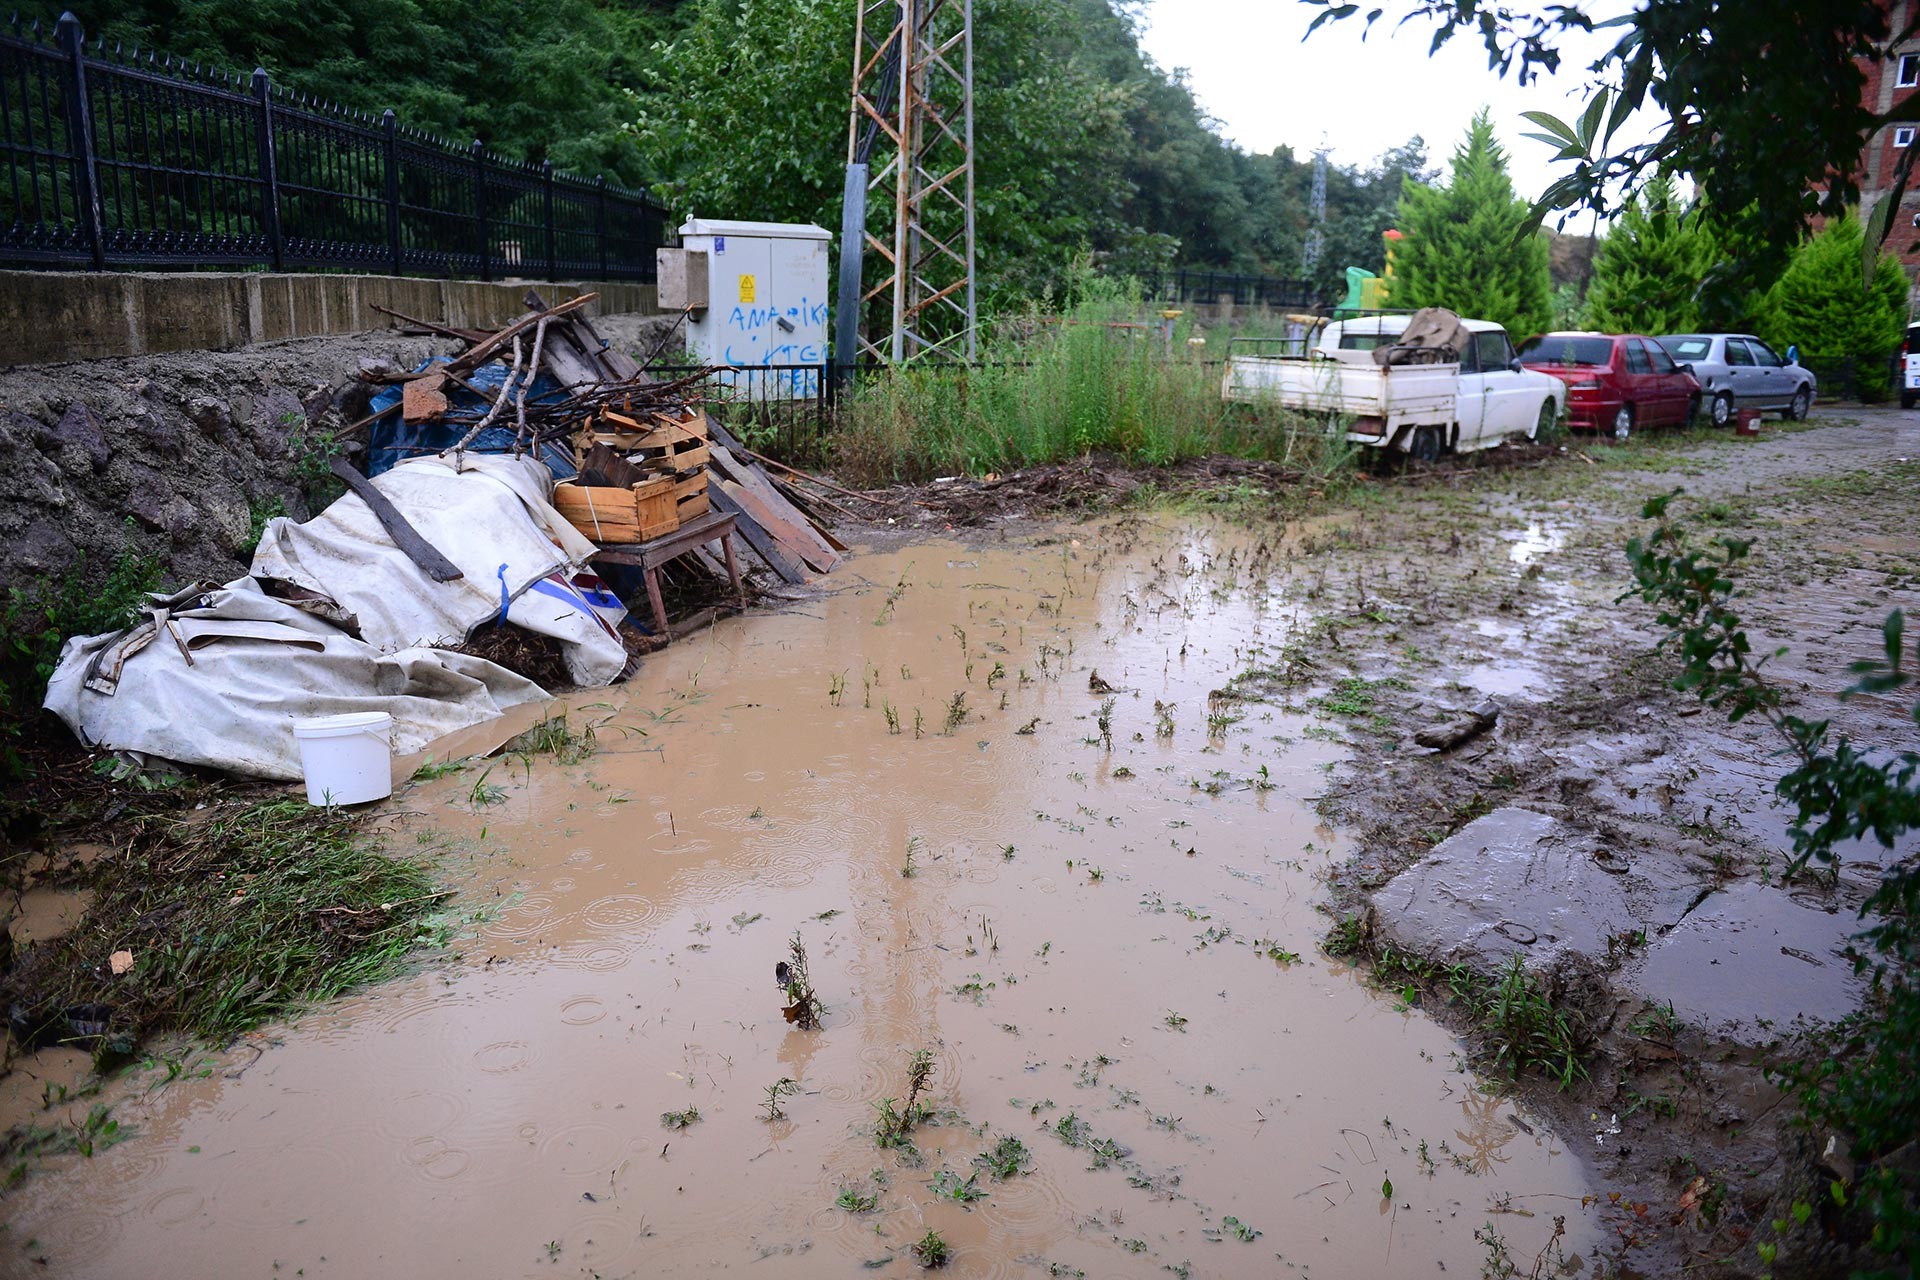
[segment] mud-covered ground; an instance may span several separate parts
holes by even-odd
[[[1784,745],[1759,724],[1734,725],[1669,687],[1678,663],[1653,651],[1660,634],[1648,604],[1620,597],[1630,581],[1624,544],[1649,526],[1640,513],[1646,498],[1682,488],[1675,512],[1702,538],[1754,538],[1744,609],[1758,652],[1784,648],[1767,666],[1796,711],[1874,748],[1912,747],[1913,723],[1896,697],[1839,700],[1853,663],[1882,656],[1881,625],[1890,609],[1920,605],[1920,415],[1857,408],[1752,441],[1724,438],[1640,439],[1625,449],[1572,440],[1572,463],[1445,471],[1409,485],[1376,487],[1326,529],[1312,550],[1317,619],[1291,656],[1297,678],[1346,721],[1356,754],[1321,800],[1321,811],[1358,838],[1359,854],[1333,878],[1335,935],[1371,957],[1381,977],[1471,1037],[1475,1020],[1423,966],[1457,966],[1490,975],[1515,956],[1547,982],[1583,1047],[1582,1077],[1563,1088],[1530,1073],[1521,1092],[1582,1148],[1604,1193],[1619,1265],[1651,1274],[1758,1271],[1754,1242],[1775,1238],[1767,1224],[1842,1170],[1814,1177],[1828,1134],[1803,1135],[1765,1069],[1803,1051],[1794,1031],[1855,1007],[1860,994],[1846,955],[1858,909],[1890,854],[1852,846],[1837,878],[1787,877],[1790,816],[1772,795]],[[1843,1274],[1846,1262],[1805,1231],[1784,1241],[1778,1274]],[[1497,707],[1496,727],[1447,751],[1419,746],[1415,733]]]
[[[1835,884],[1784,880],[1785,816],[1768,805],[1776,746],[1673,695],[1647,610],[1618,600],[1643,499],[1683,485],[1703,531],[1757,536],[1753,613],[1799,703],[1876,746],[1913,731],[1893,701],[1833,699],[1920,575],[1920,415],[1855,411],[1749,441],[1692,437],[1528,450],[1322,492],[1261,466],[1217,461],[1154,474],[1092,464],[880,495],[851,562],[804,598],[728,621],[649,658],[631,684],[567,700],[594,747],[562,758],[515,756],[422,775],[373,819],[396,848],[433,847],[457,943],[440,965],[228,1046],[156,1044],[145,1067],[74,1104],[78,1055],[25,1057],[0,1086],[7,1120],[75,1125],[107,1106],[124,1141],[41,1161],[1,1203],[0,1274],[686,1274],[769,1265],[791,1275],[910,1274],[926,1232],[942,1237],[957,1276],[1588,1274],[1751,1274],[1771,1199],[1807,1181],[1824,1135],[1797,1138],[1763,1067],[1793,1052],[1796,1015],[1834,1016],[1858,994],[1842,952],[1876,865],[1863,850]],[[1566,1085],[1489,1059],[1478,1003],[1516,955],[1570,1031]],[[789,1026],[771,969],[798,937],[827,1010],[819,1029]],[[887,1108],[909,1096],[916,1051],[933,1066],[925,1119],[906,1144],[879,1141]],[[1496,723],[1448,752],[1419,747],[1414,735],[1493,699]],[[80,902],[30,904],[27,932],[57,932]]]
[[[1306,623],[1281,653],[1221,692],[1343,720],[1355,756],[1318,800],[1320,811],[1356,837],[1358,854],[1330,878],[1330,943],[1371,963],[1378,981],[1478,1043],[1483,1012],[1452,996],[1455,973],[1494,980],[1516,956],[1557,1003],[1581,1052],[1578,1077],[1563,1084],[1526,1072],[1518,1086],[1592,1161],[1613,1243],[1605,1261],[1631,1271],[1753,1274],[1771,1223],[1845,1169],[1821,1158],[1831,1134],[1802,1132],[1767,1069],[1808,1051],[1798,1033],[1857,1006],[1861,990],[1850,963],[1858,909],[1892,854],[1862,843],[1848,848],[1838,876],[1788,876],[1790,815],[1772,795],[1784,745],[1759,723],[1734,725],[1669,686],[1678,669],[1645,602],[1627,598],[1626,541],[1646,531],[1645,500],[1682,489],[1675,512],[1701,538],[1753,538],[1742,617],[1794,711],[1872,748],[1911,747],[1913,723],[1896,697],[1839,698],[1853,663],[1882,656],[1881,626],[1891,609],[1920,607],[1920,414],[1850,406],[1746,440],[1703,432],[1503,450],[1420,473],[1376,475],[1333,503],[1307,503],[1312,531],[1289,554],[1287,589],[1306,604]],[[1192,511],[1220,505],[1277,531],[1299,528],[1300,496],[1261,465],[1215,460],[1153,474],[1089,461],[998,478],[887,491],[899,524],[1018,532],[1052,509],[1101,510],[1150,495]],[[1778,1274],[1844,1274],[1850,1260],[1811,1231],[1783,1240]],[[1414,738],[1492,712],[1495,726],[1443,751]]]

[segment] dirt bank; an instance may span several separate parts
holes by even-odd
[[[225,352],[182,353],[0,369],[0,581],[26,588],[42,577],[56,584],[74,574],[95,578],[125,556],[156,565],[164,581],[227,580],[244,569],[261,522],[272,513],[307,517],[314,495],[331,491],[324,461],[335,433],[364,414],[367,390],[355,377],[362,368],[385,364],[408,368],[456,344],[383,331],[343,338],[297,340]],[[659,318],[615,316],[597,320],[610,340],[625,349],[650,349]]]

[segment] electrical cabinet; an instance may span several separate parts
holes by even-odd
[[[705,308],[691,311],[687,325],[688,357],[693,362],[722,367],[714,382],[733,389],[736,396],[760,401],[818,396],[828,350],[829,311],[827,285],[830,232],[811,224],[781,224],[694,218],[679,228],[688,272],[705,256]],[[691,279],[683,295],[690,298],[700,293]]]

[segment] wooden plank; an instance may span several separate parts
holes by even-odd
[[[376,516],[396,546],[437,583],[463,579],[463,572],[442,553],[423,538],[384,494],[366,477],[353,468],[343,459],[337,457],[332,460],[330,469]]]
[[[809,581],[804,565],[789,553],[745,511],[737,500],[718,485],[714,485],[711,494],[713,504],[719,511],[736,517],[736,529],[753,549],[783,581],[791,585],[802,585]]]
[[[602,443],[596,443],[587,452],[581,462],[580,468],[582,482],[590,485],[603,484],[629,488],[649,479],[641,469],[631,463],[616,450]]]
[[[825,573],[839,563],[840,556],[819,534],[803,514],[774,489],[767,477],[752,464],[739,461],[726,446],[716,443],[713,447],[713,466],[724,478],[738,483],[758,500],[757,513],[762,510],[781,527],[783,539],[791,549]]]
[[[828,572],[837,561],[830,552],[823,553],[810,545],[793,523],[765,504],[756,493],[731,481],[720,479],[711,488],[725,493],[739,505],[748,517],[762,526],[790,554],[817,572]]]

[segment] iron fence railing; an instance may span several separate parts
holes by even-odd
[[[1213,303],[1229,297],[1236,306],[1264,306],[1277,309],[1309,310],[1322,302],[1313,281],[1196,269],[1180,268],[1164,276],[1151,278],[1144,282],[1149,296],[1171,302]]]
[[[401,124],[391,110],[378,117],[298,97],[275,85],[259,69],[247,80],[177,61],[87,43],[78,20],[66,13],[50,33],[15,19],[0,31],[0,262],[26,266],[147,267],[264,266],[274,270],[316,268],[491,279],[500,274],[653,281],[656,249],[666,243],[667,211],[643,193],[494,155],[479,144],[459,148]]]

